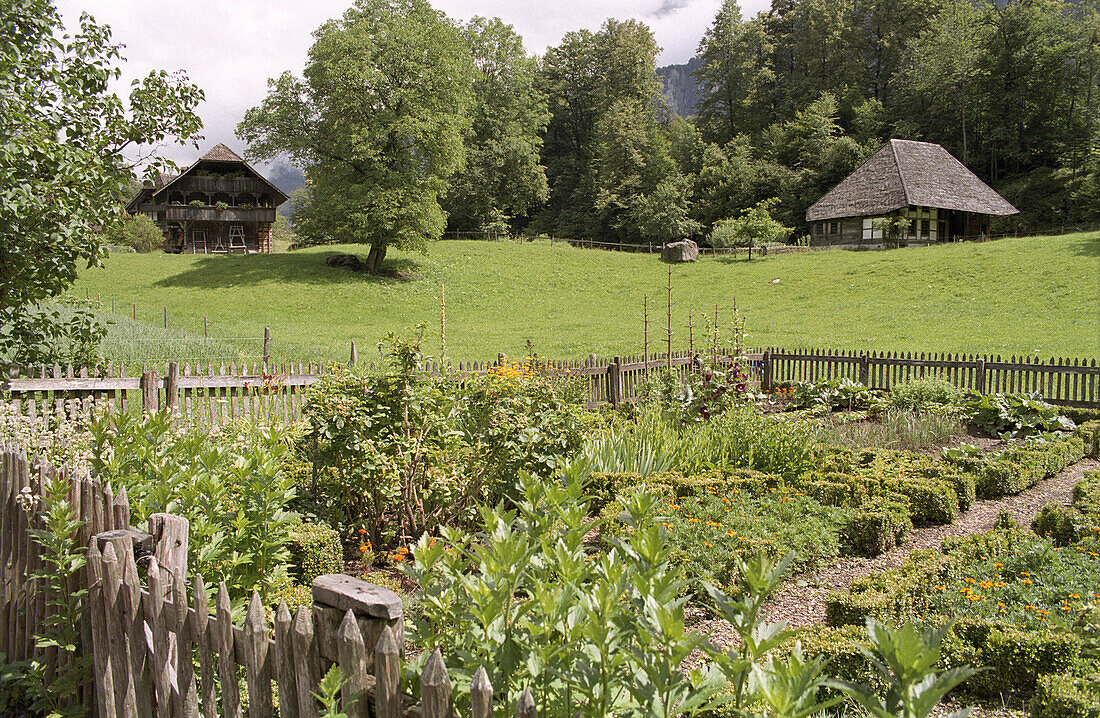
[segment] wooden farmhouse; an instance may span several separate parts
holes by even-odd
[[[921,245],[989,234],[991,217],[1015,214],[1019,211],[940,145],[926,142],[892,139],[850,175],[808,208],[805,219],[810,225],[811,245],[851,248],[874,248]],[[908,223],[886,221],[903,217]]]
[[[162,177],[152,186],[147,185],[127,206],[127,211],[133,214],[143,213],[153,219],[164,233],[164,250],[176,253],[223,254],[270,253],[270,228],[276,217],[276,208],[289,198],[224,144],[218,144],[179,175]]]

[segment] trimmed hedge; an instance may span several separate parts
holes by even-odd
[[[967,692],[983,698],[994,698],[1015,692],[1025,698],[1035,693],[1038,677],[1043,674],[1056,674],[1070,672],[1081,652],[1081,641],[1074,634],[1047,629],[1021,628],[1014,625],[973,618],[959,619],[952,629],[955,640],[945,641],[944,662],[950,665],[970,664],[990,669],[970,679],[964,688]]]
[[[911,533],[913,526],[906,503],[885,498],[879,498],[870,501],[856,509],[845,520],[841,527],[840,540],[842,554],[871,557],[877,556],[905,542]]]
[[[1030,708],[1032,718],[1100,718],[1100,671],[1081,677],[1064,674],[1039,675]]]
[[[1079,424],[1075,434],[1081,438],[1084,443],[1084,453],[1091,458],[1100,458],[1100,419],[1090,421]]]
[[[1057,408],[1061,414],[1079,425],[1087,422],[1100,420],[1100,408],[1088,408],[1061,406]]]
[[[1066,436],[1044,443],[1010,447],[987,455],[946,458],[946,462],[974,478],[977,497],[985,499],[996,498],[1011,494],[1017,494],[1047,478],[1053,476],[1081,459],[1085,452],[1085,440],[1080,436]]]
[[[854,580],[847,591],[831,591],[826,600],[826,624],[832,627],[848,625],[864,625],[867,618],[872,617],[886,623],[898,623],[910,620],[915,613],[914,605],[920,597],[931,591],[945,558],[933,550],[913,550],[907,563],[900,567]]]
[[[309,523],[303,523],[292,531],[288,547],[291,557],[291,574],[300,585],[311,586],[315,577],[327,574],[342,573],[344,569],[342,545],[337,531],[326,526]]]

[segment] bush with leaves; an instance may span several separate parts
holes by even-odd
[[[993,437],[1019,439],[1038,434],[1058,432],[1071,432],[1077,427],[1072,421],[1060,414],[1059,410],[1041,399],[1038,394],[1001,394],[985,395],[970,391],[964,397],[961,408],[962,414],[980,430]]]
[[[304,413],[311,433],[301,448],[311,457],[320,479],[299,507],[336,527],[348,543],[364,525],[372,545],[378,549],[448,524],[467,524],[475,518],[474,502],[513,497],[519,472],[527,472],[550,477],[562,459],[580,447],[584,399],[573,380],[554,378],[537,359],[506,363],[479,377],[432,376],[427,370],[428,358],[421,354],[419,337],[410,341],[391,335],[383,344],[391,373],[372,375],[335,367],[311,391]]]
[[[887,397],[888,403],[897,408],[915,412],[934,410],[946,410],[956,406],[963,400],[964,391],[947,380],[929,376],[913,379],[897,384],[890,388]]]
[[[812,408],[822,408],[828,410],[844,410],[865,409],[873,405],[876,395],[874,391],[859,383],[845,377],[837,379],[825,379],[814,382],[798,382],[792,386],[793,391],[788,408],[794,410]]]
[[[151,252],[161,247],[164,241],[164,234],[152,219],[143,213],[125,217],[104,231],[103,240],[110,245],[130,247],[141,254]]]
[[[281,459],[288,451],[292,436],[291,430],[238,426],[193,429],[177,425],[172,416],[164,412],[139,417],[118,413],[104,416],[91,423],[92,449],[91,467],[102,480],[110,481],[117,491],[125,487],[134,525],[143,525],[151,514],[163,512],[181,516],[189,520],[189,569],[213,585],[225,580],[233,599],[246,599],[255,589],[266,600],[287,581],[288,541],[297,517],[286,507],[294,496],[293,480],[282,471]]]

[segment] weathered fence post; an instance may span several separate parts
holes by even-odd
[[[609,398],[613,408],[618,408],[622,400],[622,360],[620,356],[615,356],[608,368],[609,382]]]
[[[975,374],[975,389],[979,394],[985,394],[986,378],[985,358],[979,358],[977,362],[977,366]]]
[[[321,657],[330,661],[339,661],[338,648],[340,627],[349,610],[353,612],[360,628],[366,648],[368,669],[374,666],[374,648],[386,627],[393,629],[398,645],[404,646],[404,618],[401,600],[393,591],[373,585],[344,574],[331,574],[317,577],[312,583],[314,625],[318,640],[318,647]]]
[[[770,350],[764,350],[762,357],[762,369],[761,390],[766,393],[771,391],[773,387],[773,370],[771,352]]]
[[[263,348],[263,360],[265,367],[270,361],[270,351],[269,347],[270,343],[270,327],[264,327]]]
[[[352,339],[350,348],[349,365],[355,366],[358,360],[357,350],[356,343]]]
[[[863,385],[869,387],[869,378],[870,362],[869,358],[865,352],[861,352],[859,359],[859,382]]]
[[[143,371],[140,382],[142,398],[142,405],[144,413],[154,413],[160,410],[159,393],[159,378],[155,371]]]
[[[168,369],[168,373],[165,384],[165,407],[170,411],[175,410],[179,403],[179,365],[177,361],[169,362]]]
[[[502,352],[499,352],[498,355],[496,365],[502,367],[506,365],[507,359],[506,355]]]

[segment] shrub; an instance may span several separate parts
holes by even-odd
[[[866,503],[851,511],[844,520],[840,530],[840,543],[843,554],[872,557],[884,553],[905,542],[910,534],[913,527],[908,508],[905,504],[885,498],[877,498]]]
[[[329,527],[311,523],[301,523],[291,531],[288,543],[292,576],[299,583],[305,586],[311,586],[314,578],[322,575],[342,573],[344,568],[342,544],[338,533]]]
[[[915,412],[922,412],[932,410],[941,410],[946,407],[953,407],[961,401],[964,395],[963,391],[950,382],[943,379],[932,377],[924,377],[907,381],[893,386],[889,391],[887,398],[888,403],[895,407]]]
[[[1023,438],[1037,434],[1052,432],[1071,432],[1076,428],[1074,423],[1060,414],[1057,408],[1041,400],[1038,395],[1020,394],[1006,394],[984,395],[971,391],[966,394],[961,406],[962,414],[978,428],[993,437],[1006,438]]]
[[[1071,633],[1057,632],[1050,629],[1021,629],[1009,624],[972,620],[956,631],[962,642],[955,647],[954,661],[969,661],[989,669],[969,683],[968,690],[979,696],[997,698],[1007,694],[1016,693],[1025,698],[1033,694],[1039,676],[1046,673],[1065,673],[1072,667],[1080,651],[1080,641]]]
[[[267,602],[274,588],[287,581],[287,541],[296,516],[285,507],[294,497],[294,480],[281,471],[282,460],[293,437],[290,431],[242,425],[197,429],[176,426],[172,417],[165,412],[137,417],[122,413],[105,415],[90,424],[92,447],[91,467],[103,479],[117,488],[125,487],[130,502],[132,523],[141,526],[153,512],[173,513],[189,519],[189,568],[215,586],[220,579],[226,582],[233,600],[245,598],[255,589]]]
[[[1038,535],[1049,537],[1055,546],[1063,547],[1075,544],[1090,533],[1091,525],[1085,516],[1075,508],[1062,506],[1056,503],[1047,503],[1032,522],[1031,527]]]
[[[1079,425],[1085,423],[1095,421],[1100,421],[1100,408],[1087,408],[1062,406],[1058,408],[1062,414],[1066,417]]]
[[[1100,419],[1085,422],[1079,425],[1077,430],[1077,434],[1082,440],[1084,444],[1084,453],[1093,458],[1100,458]]]
[[[150,252],[160,248],[164,241],[164,234],[151,218],[143,214],[137,214],[122,219],[104,233],[104,239],[107,244],[132,247],[136,252]]]
[[[1093,673],[1082,677],[1064,674],[1047,673],[1037,677],[1036,687],[1030,706],[1031,718],[1100,718],[1100,673]]]
[[[850,410],[870,407],[876,396],[874,391],[857,382],[847,378],[826,379],[815,382],[797,382],[793,387],[789,409],[802,409],[819,407],[831,410],[842,409]]]

